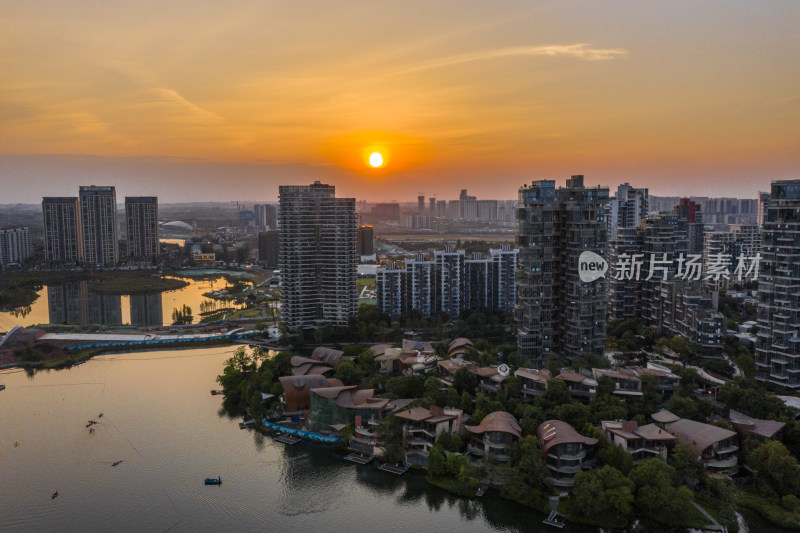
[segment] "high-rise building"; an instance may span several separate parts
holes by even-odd
[[[517,321],[519,351],[524,359],[542,365],[551,353],[561,354],[571,361],[581,357],[600,356],[604,354],[606,336],[606,309],[607,287],[604,279],[584,283],[579,276],[579,256],[585,252],[592,252],[602,257],[607,256],[608,226],[605,217],[609,194],[607,187],[584,187],[583,175],[576,175],[567,180],[566,186],[557,190],[553,180],[540,180],[520,189],[519,198],[517,243],[519,248]]]
[[[493,297],[494,293],[492,289],[494,280],[493,271],[495,265],[491,259],[484,258],[482,254],[477,252],[473,254],[471,259],[465,259],[464,263],[465,267],[464,275],[463,292],[462,296],[465,309],[476,310],[488,309],[494,307]]]
[[[270,229],[275,229],[277,226],[277,211],[275,206],[270,204],[256,204],[253,206],[254,220],[254,224],[257,229],[263,231]]]
[[[434,251],[434,259],[436,266],[436,275],[438,303],[438,311],[446,314],[451,318],[456,319],[465,308],[461,289],[464,278],[464,268],[465,254],[464,250],[455,250],[453,246],[447,245],[443,251]]]
[[[431,197],[429,198],[429,202],[428,215],[433,218],[437,216],[437,201],[435,197]]]
[[[0,229],[0,265],[15,264],[19,264],[25,261],[31,254],[29,238],[29,231],[27,227],[17,227],[19,228]]]
[[[773,182],[769,199],[765,205],[764,220],[761,235],[761,260],[758,281],[758,328],[755,359],[756,367],[756,379],[793,389],[800,389],[800,180],[782,180]]]
[[[279,265],[281,272],[282,291],[281,314],[283,322],[290,331],[326,325],[346,326],[349,319],[357,312],[357,295],[356,286],[358,257],[356,253],[356,225],[355,198],[335,198],[335,187],[317,181],[308,186],[281,186],[278,216],[280,231]]]
[[[687,198],[681,198],[678,205],[675,207],[675,211],[686,223],[687,239],[687,253],[692,254],[702,254],[704,245],[704,220],[701,205]]]
[[[759,227],[763,226],[765,218],[766,205],[769,201],[770,193],[766,192],[759,192],[757,200],[757,210],[756,223]]]
[[[404,306],[404,291],[407,280],[405,270],[398,269],[395,263],[390,263],[385,267],[377,267],[376,272],[377,309],[382,314],[388,315],[394,321],[407,312]]]
[[[361,225],[358,227],[357,244],[357,254],[360,256],[370,256],[375,254],[374,247],[374,229],[372,225]]]
[[[126,197],[125,201],[128,259],[136,261],[151,261],[157,258],[159,254],[158,210],[158,197]]]
[[[419,195],[418,198],[418,207],[417,211],[419,215],[425,214],[425,196],[423,195]]]
[[[491,261],[493,266],[491,271],[492,279],[492,286],[490,289],[491,295],[489,301],[489,308],[495,307],[509,313],[514,312],[517,301],[517,293],[516,270],[519,252],[517,248],[513,248],[508,244],[504,244],[498,249],[490,249],[490,253]]]
[[[616,265],[620,265],[624,258],[630,260],[637,254],[641,253],[641,247],[640,230],[635,227],[617,227],[616,238],[609,241],[609,262],[611,275],[608,276],[608,319],[616,321],[641,318],[641,279],[625,279],[621,276],[617,276],[615,270]]]
[[[53,265],[75,264],[83,261],[83,244],[80,220],[79,198],[75,197],[44,197],[42,203],[43,212],[45,256],[47,262]]]
[[[96,186],[81,186],[79,190],[80,214],[80,224],[82,233],[83,253],[83,262],[91,266],[114,266],[119,262],[118,245],[118,230],[116,200],[116,194],[114,186]]]
[[[648,214],[649,204],[648,189],[644,188],[634,188],[628,183],[624,183],[618,187],[615,197],[610,199],[608,206],[609,243],[616,239],[618,228],[633,228],[637,227],[640,221],[645,219]]]
[[[259,231],[258,237],[259,261],[263,263],[265,267],[273,269],[278,268],[279,261],[280,239],[280,230]]]
[[[438,310],[437,293],[436,266],[434,261],[426,260],[422,253],[418,253],[414,259],[405,260],[406,279],[405,294],[408,309],[417,311],[424,317],[434,316]]]

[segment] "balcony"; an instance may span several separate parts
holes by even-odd
[[[575,460],[579,460],[577,461],[583,460],[586,456],[586,451],[582,449],[579,451],[572,454],[568,453],[548,453],[548,457],[555,459],[568,460],[566,461]]]
[[[476,444],[470,443],[467,448],[469,453],[473,455],[478,457],[482,457],[486,455],[486,451],[484,447],[475,445]]]
[[[574,483],[574,478],[562,478],[546,477],[546,484],[556,487],[562,487],[569,488],[573,487]]]

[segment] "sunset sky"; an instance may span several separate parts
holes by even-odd
[[[118,194],[156,194],[164,201],[275,200],[278,185],[322,180],[336,185],[338,194],[369,200],[412,200],[418,192],[449,200],[463,187],[482,198],[512,199],[521,183],[585,173],[587,183],[612,186],[627,180],[658,195],[754,196],[774,179],[800,176],[800,1],[570,1],[236,2],[198,1],[179,2],[3,1],[0,10],[0,203],[39,202],[42,195],[75,195],[79,184],[117,185]],[[371,170],[366,161],[373,150],[383,153],[384,167]]]

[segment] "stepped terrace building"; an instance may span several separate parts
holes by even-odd
[[[516,440],[522,437],[521,427],[514,416],[504,411],[497,411],[487,415],[478,426],[465,425],[465,429],[471,434],[471,439],[468,444],[468,453],[476,457],[484,457],[493,462],[506,462],[510,460],[511,447]]]
[[[644,461],[653,458],[667,459],[669,451],[676,441],[676,437],[667,431],[654,424],[650,424],[640,427],[636,421],[601,421],[601,428],[610,443],[619,445],[628,453],[632,455],[635,463]]]
[[[553,487],[570,489],[574,484],[574,476],[579,472],[593,467],[593,451],[599,439],[586,437],[577,432],[570,424],[559,420],[547,420],[540,425],[537,432],[545,457],[545,464],[547,471],[546,483]]]
[[[460,409],[443,408],[433,405],[428,409],[421,407],[416,407],[394,414],[402,422],[408,450],[427,454],[440,434],[445,433],[457,434],[460,430],[461,421],[463,413]]]

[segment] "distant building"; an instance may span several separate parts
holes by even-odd
[[[675,207],[675,212],[686,223],[687,239],[687,252],[690,254],[702,254],[704,243],[704,222],[703,213],[699,204],[687,198],[680,198],[678,206]]]
[[[498,308],[509,313],[514,312],[517,301],[517,286],[516,273],[519,251],[517,248],[513,248],[508,244],[503,244],[499,249],[490,249],[490,254],[492,265],[492,286],[490,290],[491,295],[488,299],[492,308]]]
[[[641,220],[643,220],[648,216],[649,202],[648,189],[644,188],[634,188],[628,183],[624,183],[618,187],[615,197],[610,199],[608,206],[608,214],[607,218],[608,226],[608,238],[611,243],[617,239],[617,233],[620,228],[636,228]]]
[[[80,212],[80,222],[82,234],[84,264],[92,266],[114,266],[119,262],[118,243],[119,239],[118,234],[116,195],[115,188],[111,186],[81,186],[79,190]]]
[[[760,229],[763,225],[765,221],[766,206],[769,201],[770,197],[770,192],[758,192],[757,207],[756,225],[758,225]]]
[[[269,268],[274,269],[278,267],[279,262],[280,240],[280,230],[259,231],[258,238],[259,261]]]
[[[356,253],[356,225],[355,198],[335,198],[335,187],[318,181],[308,186],[283,186],[279,187],[280,201],[279,206],[280,244],[279,263],[282,287],[281,317],[289,331],[326,325],[345,326],[357,310],[357,295],[356,286],[358,257]]]
[[[443,251],[434,251],[434,259],[436,266],[436,272],[438,303],[438,312],[445,313],[452,318],[457,318],[464,308],[464,302],[461,289],[464,278],[464,268],[465,252],[448,245]]]
[[[418,214],[425,214],[425,196],[423,195],[419,195],[418,198],[418,206],[417,210]]]
[[[159,254],[158,209],[158,197],[125,197],[128,258],[137,261],[151,261],[157,258]]]
[[[264,231],[271,229],[276,229],[277,225],[277,210],[275,206],[270,204],[255,204],[253,207],[254,218],[252,219],[257,230]]]
[[[44,223],[44,233],[45,255],[46,261],[52,265],[75,264],[83,262],[83,241],[81,229],[79,199],[75,197],[44,197],[42,203]]]
[[[372,225],[360,225],[358,229],[357,242],[357,254],[360,256],[369,256],[375,254],[374,247],[374,229]]]
[[[492,284],[494,279],[494,265],[490,259],[484,258],[482,254],[475,252],[470,259],[465,259],[464,263],[463,300],[465,309],[469,309],[480,310],[494,308]]]
[[[517,316],[519,353],[527,361],[543,364],[551,353],[557,353],[571,360],[585,356],[602,356],[605,352],[607,289],[606,280],[597,280],[590,283],[581,281],[579,277],[579,256],[585,252],[592,252],[603,258],[607,255],[608,227],[605,217],[608,200],[608,188],[585,188],[582,175],[576,175],[567,180],[566,187],[556,190],[554,180],[535,181],[519,190],[517,245],[519,249],[519,259],[517,272]]]
[[[28,227],[21,227],[17,228],[0,229],[0,265],[17,264],[23,263],[31,254],[31,249],[29,239],[29,232]]]
[[[406,271],[398,269],[394,263],[391,263],[385,267],[379,267],[376,271],[377,310],[382,314],[388,315],[392,320],[396,320],[406,312],[404,294],[405,286],[408,282],[406,275]]]
[[[761,234],[761,259],[758,283],[758,328],[755,359],[756,367],[756,379],[792,389],[800,389],[800,180],[782,180],[773,182],[769,199],[765,206],[764,221]]]
[[[404,295],[406,302],[405,308],[417,311],[423,316],[427,317],[434,316],[438,310],[436,273],[435,263],[425,259],[423,254],[419,253],[414,259],[405,261],[406,281]]]

